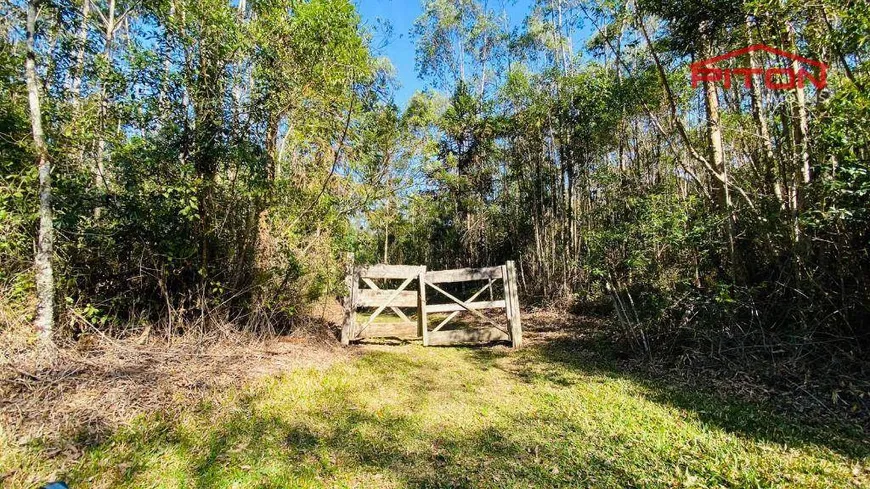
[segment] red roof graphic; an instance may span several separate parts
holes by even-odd
[[[693,68],[705,67],[723,60],[732,58],[756,51],[764,51],[776,55],[784,57],[817,67],[821,70],[822,73],[826,73],[827,67],[824,63],[782,50],[763,44],[755,44],[750,46],[736,50],[717,56],[697,61],[689,65]]]

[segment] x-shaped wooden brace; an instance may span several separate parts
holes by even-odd
[[[391,302],[406,288],[409,283],[418,277],[416,275],[412,275],[405,280],[390,296],[382,305],[378,307],[372,315],[368,318],[366,322],[359,330],[356,334],[357,336],[364,331],[383,310],[388,307]]]
[[[399,307],[393,306],[388,307],[398,316],[406,322],[411,322],[411,320],[403,313]],[[369,286],[372,290],[380,290],[377,284],[374,283],[371,279],[367,278],[362,278],[362,281]]]
[[[458,315],[460,311],[455,311],[451,313],[434,328],[432,332],[438,331],[457,315]],[[492,287],[492,280],[491,280],[468,299],[465,302],[470,303],[473,301],[481,294]]]
[[[497,329],[509,335],[510,334],[507,330],[478,311],[474,309],[466,302],[459,299],[445,291],[436,285],[428,281],[425,282],[425,283],[449,299],[461,306],[469,312],[488,323]],[[479,294],[488,288],[490,284],[489,284],[477,293]],[[437,327],[439,328],[447,323],[443,322]],[[473,299],[473,297],[469,301]]]

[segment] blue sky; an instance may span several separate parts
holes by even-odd
[[[415,20],[422,12],[420,0],[354,0],[364,23],[376,32],[375,48],[384,42],[383,29],[378,28],[379,23],[388,22],[392,25],[392,33],[388,43],[377,55],[387,56],[392,60],[400,86],[394,99],[400,107],[404,107],[406,102],[414,92],[425,87],[424,82],[417,78],[415,63],[415,44],[411,31]],[[521,24],[530,10],[532,0],[489,0],[488,8],[506,12],[511,28]]]

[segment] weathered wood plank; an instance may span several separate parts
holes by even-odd
[[[427,271],[424,265],[420,270],[418,277],[418,284],[419,288],[418,293],[418,335],[422,337],[423,346],[429,346],[429,337],[427,311],[426,288],[425,278]]]
[[[522,334],[518,290],[516,278],[516,269],[513,261],[506,261],[506,268],[507,274],[504,282],[509,283],[510,289],[510,308],[512,312],[509,320],[510,326],[510,334],[512,347],[517,348],[522,347]]]
[[[459,304],[429,304],[426,310],[430,313],[438,313],[458,311],[466,311],[466,308]],[[481,309],[505,308],[507,303],[503,300],[496,300],[494,301],[487,301],[465,302],[469,307],[476,310]]]
[[[506,303],[505,312],[508,325],[510,325],[510,320],[512,316],[511,298],[510,291],[510,283],[508,279],[504,279],[502,282],[505,301]],[[506,265],[502,265],[501,267],[503,271],[503,276],[507,278],[507,270]]]
[[[472,328],[470,329],[462,329],[433,331],[429,333],[428,345],[447,345],[463,343],[484,343],[496,341],[510,341],[509,335],[503,331],[493,328]]]
[[[357,307],[378,307],[385,304],[388,299],[397,291],[394,289],[381,289],[377,290],[367,289],[359,289],[356,302]],[[413,291],[402,291],[389,303],[388,307],[394,308],[403,307],[417,307],[417,292]]]
[[[434,271],[427,272],[426,279],[429,283],[446,283],[467,281],[476,280],[486,280],[502,278],[502,272],[501,267],[483,267],[481,268],[469,268]]]
[[[353,336],[353,330],[355,325],[356,307],[355,300],[356,290],[358,283],[357,277],[354,272],[354,254],[349,252],[346,256],[345,270],[346,268],[345,284],[348,290],[348,296],[344,298],[343,304],[344,314],[344,319],[341,334],[341,344],[347,346]]]
[[[369,338],[389,337],[406,338],[418,338],[418,325],[414,322],[394,322],[392,323],[374,323],[370,325],[364,330],[359,333],[358,339]]]
[[[413,265],[392,265],[379,264],[375,265],[361,266],[357,269],[360,277],[374,279],[405,279],[412,276],[416,277],[419,273],[421,267]]]

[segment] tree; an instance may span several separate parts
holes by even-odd
[[[426,0],[423,4],[423,12],[414,24],[414,33],[417,38],[417,67],[421,76],[432,80],[440,87],[453,92],[461,82],[470,87],[477,87],[476,96],[482,100],[485,96],[488,83],[496,81],[498,75],[488,76],[490,72],[499,73],[503,59],[505,35],[503,31],[505,20],[487,9],[476,0]]]
[[[51,343],[54,324],[54,299],[53,248],[54,236],[52,206],[51,164],[42,124],[42,114],[39,88],[40,84],[37,73],[35,41],[36,37],[38,0],[29,0],[27,4],[26,23],[26,43],[27,49],[25,67],[27,89],[33,140],[39,176],[39,226],[35,257],[37,308],[34,324],[40,339],[44,343]]]

